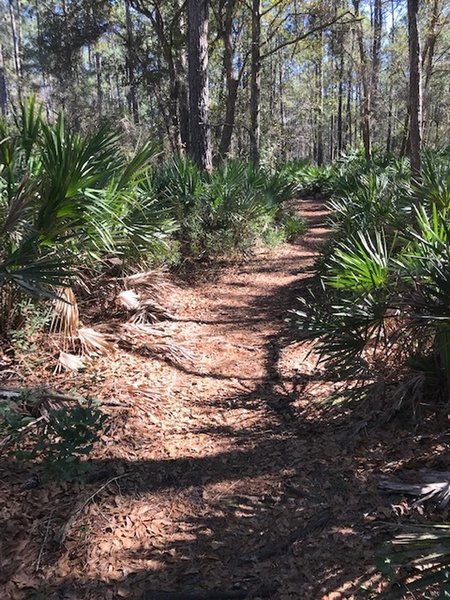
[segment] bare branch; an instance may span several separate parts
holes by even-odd
[[[319,24],[319,25],[311,29],[292,39],[288,40],[269,50],[265,53],[261,55],[261,59],[264,59],[274,54],[283,48],[297,43],[316,33],[325,29],[339,22],[344,25],[345,25],[362,20],[359,18],[353,18],[349,20],[342,22],[341,19],[348,15],[352,15],[351,11],[347,11],[327,22]],[[267,44],[267,40],[263,45],[263,46]]]

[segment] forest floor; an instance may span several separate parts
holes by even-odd
[[[68,390],[74,387],[105,400],[112,424],[92,458],[93,472],[84,484],[48,482],[32,487],[24,484],[31,471],[4,460],[0,484],[1,538],[0,571],[1,599],[94,600],[119,598],[166,598],[192,599],[223,598],[254,598],[317,600],[363,598],[381,586],[373,567],[373,555],[386,534],[386,524],[394,525],[409,508],[396,497],[382,495],[377,489],[377,476],[397,468],[428,465],[440,443],[431,437],[417,456],[417,441],[410,428],[395,424],[374,430],[358,416],[326,410],[322,401],[334,387],[325,380],[308,343],[293,343],[293,332],[287,318],[311,283],[313,258],[327,234],[323,203],[305,199],[297,204],[308,223],[308,232],[296,243],[260,249],[247,260],[227,266],[194,284],[180,283],[167,297],[176,317],[166,323],[167,336],[190,351],[186,358],[172,364],[126,348],[96,362],[94,374],[54,377],[50,384]],[[217,595],[201,595],[199,590],[216,590]]]

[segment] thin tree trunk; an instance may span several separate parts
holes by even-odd
[[[3,116],[7,114],[7,105],[8,99],[6,77],[3,56],[3,49],[0,44],[0,109]]]
[[[413,176],[417,178],[420,174],[421,167],[422,113],[421,75],[420,60],[420,48],[418,22],[418,16],[419,0],[408,0],[408,15],[409,49],[410,74],[409,91],[410,117],[410,149],[411,167]]]
[[[259,164],[260,156],[260,136],[261,130],[260,115],[261,75],[261,0],[252,0],[252,31],[251,54],[251,73],[250,108],[251,125],[250,128],[250,158],[255,166]]]
[[[190,141],[189,118],[189,94],[187,77],[188,71],[188,61],[185,47],[183,47],[175,57],[174,62],[175,75],[177,83],[178,103],[179,139],[181,146],[179,151],[182,153],[189,152]],[[186,12],[184,8],[184,0],[176,0],[176,4],[179,14],[177,25],[181,32],[184,39],[187,35],[186,26]]]
[[[392,150],[392,130],[394,117],[393,96],[393,90],[392,71],[389,71],[389,81],[388,104],[388,123],[386,143],[386,152],[389,154]],[[391,33],[390,37],[391,49],[390,57],[391,61],[391,70],[394,57],[393,50],[396,36],[395,35],[395,9],[394,0],[391,0]]]
[[[357,38],[359,50],[361,66],[361,82],[362,86],[361,103],[361,127],[366,160],[369,160],[372,154],[371,143],[371,104],[369,79],[367,59],[364,44],[363,31],[360,22],[357,27]],[[359,8],[360,0],[353,0],[354,11],[356,17],[359,17]]]
[[[286,121],[285,101],[284,94],[284,58],[282,54],[279,63],[279,97],[280,115],[281,137],[281,157],[283,162],[285,162],[287,158]]]
[[[132,114],[134,123],[139,125],[139,109],[137,95],[137,91],[135,79],[135,70],[133,28],[131,16],[129,0],[124,0],[125,2],[126,21],[127,43],[127,60],[126,58],[127,68],[128,84],[129,88],[128,95],[128,102],[129,110]]]
[[[9,13],[11,30],[13,45],[13,55],[15,72],[16,76],[17,94],[18,99],[20,104],[22,101],[22,80],[21,73],[22,69],[19,42],[19,35],[16,17],[16,13],[14,5],[13,0],[9,0]]]
[[[433,120],[427,118],[427,114],[430,108],[431,102],[429,86],[433,71],[433,63],[436,45],[438,37],[438,31],[437,27],[439,22],[441,7],[440,0],[434,0],[433,7],[429,22],[427,28],[427,34],[424,40],[421,61],[423,72],[423,111],[422,120],[423,124],[429,123],[431,131],[431,121]]]
[[[371,94],[370,111],[371,121],[370,125],[373,131],[376,132],[376,123],[378,118],[379,100],[379,88],[380,58],[383,20],[382,5],[382,0],[375,0],[374,4],[373,27],[372,63]]]
[[[341,37],[339,48],[339,66],[338,73],[339,71],[338,94],[337,123],[337,150],[339,156],[342,153],[344,144],[343,141],[343,109],[344,71],[344,59],[343,42]]]
[[[223,64],[223,68],[225,76],[226,86],[225,118],[222,128],[219,146],[219,156],[222,160],[228,157],[230,150],[235,121],[236,107],[238,95],[240,76],[236,75],[233,63],[234,52],[232,35],[233,19],[233,13],[235,4],[235,0],[231,0],[227,5],[225,17],[221,26],[221,35],[224,45]]]
[[[208,88],[208,0],[188,0],[188,50],[190,114],[190,154],[197,165],[202,169],[208,171],[212,169],[212,157],[208,116],[209,93]]]
[[[316,133],[317,138],[316,153],[316,159],[318,166],[322,166],[324,161],[323,142],[323,114],[324,110],[323,97],[323,36],[321,31],[319,34],[320,45],[319,54],[315,69],[316,79]]]
[[[102,75],[102,62],[101,55],[98,51],[95,54],[95,68],[96,76],[97,98],[97,107],[99,116],[101,117],[103,113],[103,98]]]

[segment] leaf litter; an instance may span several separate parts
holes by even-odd
[[[326,235],[324,207],[317,201],[301,201],[298,208],[311,224],[306,235],[295,244],[261,249],[243,263],[231,263],[213,280],[165,283],[141,273],[128,279],[129,289],[119,296],[120,309],[100,316],[95,305],[84,326],[84,344],[99,354],[83,371],[52,375],[44,366],[27,375],[27,386],[49,379],[54,389],[97,397],[110,415],[110,426],[89,461],[90,470],[82,483],[40,481],[36,464],[27,466],[3,459],[0,483],[0,597],[21,600],[37,598],[87,600],[117,598],[255,598],[329,600],[366,598],[384,588],[372,565],[374,552],[386,535],[386,525],[396,525],[400,516],[420,521],[424,515],[397,497],[388,496],[378,489],[379,476],[404,468],[432,467],[438,459],[432,422],[417,451],[417,438],[397,422],[376,430],[358,425],[352,413],[327,411],[320,402],[333,391],[311,352],[311,342],[295,343],[287,318],[289,310],[311,282],[313,258]],[[146,302],[146,292],[164,288],[157,302]],[[8,363],[7,386],[14,387],[14,374]],[[133,315],[127,322],[120,320],[120,310]],[[112,339],[118,340],[114,352],[107,351]],[[149,318],[153,305],[159,318]]]

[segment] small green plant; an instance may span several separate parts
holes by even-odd
[[[293,241],[297,238],[302,235],[306,232],[306,224],[304,220],[300,217],[294,213],[290,212],[286,212],[282,214],[280,221],[280,225],[284,232],[286,238],[289,242]]]
[[[0,406],[0,430],[4,436],[9,436],[11,454],[20,460],[33,461],[38,460],[49,478],[70,479],[84,472],[86,465],[81,459],[90,453],[95,443],[106,426],[107,416],[101,411],[97,402],[90,398],[78,402],[73,406],[67,406],[46,410],[41,417],[36,418],[29,413],[42,405],[39,399],[31,393],[25,393],[15,403],[3,402]]]
[[[8,331],[8,335],[11,341],[15,354],[16,360],[25,360],[34,362],[36,359],[36,353],[38,349],[38,339],[50,319],[50,315],[49,311],[42,308],[36,301],[29,298],[23,298],[17,304],[13,315],[14,327]]]

